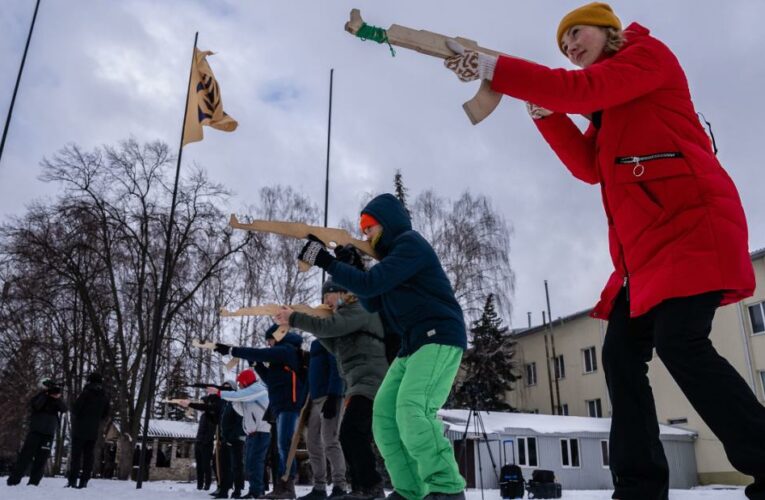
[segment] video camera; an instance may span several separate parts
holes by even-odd
[[[56,395],[61,394],[62,390],[61,384],[49,379],[46,379],[41,382],[42,387],[46,390],[48,395]]]

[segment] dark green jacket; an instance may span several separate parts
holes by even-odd
[[[367,312],[357,301],[341,306],[331,317],[321,318],[295,312],[290,317],[290,325],[301,330],[312,333],[337,360],[339,372],[346,385],[346,396],[361,395],[373,399],[388,369],[388,364],[385,356],[384,331],[379,315]]]

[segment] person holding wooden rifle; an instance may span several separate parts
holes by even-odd
[[[101,430],[101,424],[106,420],[110,410],[110,398],[103,386],[103,378],[100,373],[94,372],[87,377],[87,383],[76,400],[71,410],[72,426],[71,454],[70,459],[67,487],[78,488],[86,488],[93,472],[94,458],[94,448]]]
[[[276,422],[279,456],[279,469],[278,473],[280,478],[285,475],[286,464],[293,436],[295,432],[300,411],[305,400],[305,375],[302,368],[302,337],[294,332],[287,332],[281,340],[277,341],[273,336],[279,326],[275,324],[266,330],[265,337],[270,347],[262,348],[234,347],[220,343],[216,344],[215,351],[223,355],[230,354],[254,364],[254,369],[267,386],[271,412]],[[292,461],[287,480],[280,479],[275,483],[273,491],[263,497],[271,499],[296,499],[294,481],[297,471],[297,463]]]
[[[722,442],[732,466],[755,479],[745,490],[749,499],[765,499],[765,410],[743,378],[714,348],[709,338],[716,307],[737,302],[752,295],[755,283],[748,247],[747,223],[737,189],[715,155],[716,149],[701,125],[692,102],[686,77],[674,53],[637,22],[624,28],[609,5],[596,2],[579,7],[564,16],[557,29],[557,47],[578,70],[553,69],[513,57],[481,55],[452,42],[448,45],[456,54],[445,62],[463,81],[491,80],[491,89],[529,102],[528,107],[537,129],[574,176],[589,184],[599,184],[608,221],[610,246],[614,270],[592,315],[609,321],[603,349],[603,361],[612,407],[610,462],[616,499],[667,499],[669,467],[660,441],[654,400],[646,373],[654,349],[694,408]],[[567,115],[584,114],[591,122],[583,133]]]
[[[179,405],[185,408],[191,408],[203,413],[200,417],[194,446],[195,452],[197,490],[209,490],[212,482],[212,466],[214,455],[214,442],[220,415],[222,411],[223,403],[218,394],[207,394],[201,398],[201,402],[193,402],[186,399],[179,401]],[[216,465],[219,460],[215,459]]]
[[[380,258],[379,263],[364,271],[335,259],[316,238],[309,239],[298,256],[299,260],[322,268],[332,275],[332,280],[355,294],[367,311],[378,312],[385,318],[387,325],[402,337],[401,350],[389,369],[375,397],[373,408],[373,434],[395,489],[391,496],[397,498],[439,500],[464,499],[465,480],[460,475],[451,445],[444,435],[442,425],[436,416],[437,410],[443,406],[449,394],[467,343],[466,330],[462,310],[454,295],[450,282],[432,246],[417,232],[413,230],[408,212],[393,194],[383,194],[370,201],[361,212],[360,228]]]
[[[385,496],[382,477],[377,471],[377,459],[372,447],[372,409],[375,396],[388,369],[388,363],[385,355],[384,330],[378,313],[365,311],[357,297],[335,282],[327,280],[322,287],[323,302],[332,307],[334,314],[326,319],[296,312],[286,306],[274,319],[278,325],[288,325],[313,334],[324,347],[336,357],[340,374],[346,386],[345,408],[340,429],[340,441],[351,478],[351,493],[344,497],[348,500],[367,500]],[[348,255],[347,259],[360,265],[361,260],[353,247],[339,248],[334,249],[337,256]]]

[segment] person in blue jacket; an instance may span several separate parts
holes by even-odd
[[[290,331],[278,342],[273,335],[279,326],[275,324],[266,330],[265,336],[269,347],[263,348],[235,347],[220,343],[216,344],[215,350],[224,355],[230,354],[250,362],[261,379],[267,386],[271,413],[275,419],[279,456],[279,477],[284,475],[286,462],[299,415],[306,395],[301,353],[302,337],[296,333]],[[266,495],[265,498],[276,499],[296,499],[294,481],[297,470],[297,462],[293,460],[290,470],[289,479],[285,481],[280,480],[275,483],[273,491]]]
[[[436,417],[437,411],[446,401],[467,343],[466,329],[462,310],[456,299],[449,280],[432,246],[417,232],[413,230],[408,211],[393,194],[383,194],[370,201],[362,211],[360,221],[361,229],[379,257],[379,263],[365,271],[339,261],[326,250],[321,242],[314,238],[307,242],[298,256],[301,261],[321,267],[332,275],[332,280],[357,295],[365,308],[371,312],[379,312],[389,327],[401,336],[401,350],[389,369],[375,398],[373,409],[373,432],[395,490],[392,496],[410,499],[464,499],[465,482],[459,472],[450,443],[444,436],[442,425]]]

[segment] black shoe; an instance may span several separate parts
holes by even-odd
[[[228,497],[228,492],[226,491],[221,491],[211,498],[218,499],[227,499]]]
[[[341,488],[336,486],[333,486],[332,490],[328,497],[327,496],[327,500],[338,500],[348,494],[348,492]]]
[[[240,497],[242,499],[257,499],[261,496],[260,495],[250,492],[245,495]]]
[[[14,486],[20,484],[20,479],[15,479],[10,476],[9,476],[6,482],[7,485],[10,486]]]
[[[235,490],[230,497],[232,499],[241,499],[242,497],[242,495],[241,490]]]
[[[88,482],[88,480],[84,480],[80,479],[78,486],[77,484],[77,489],[82,489],[87,488]]]
[[[313,488],[309,493],[300,497],[296,500],[327,500],[327,495],[325,490],[321,490]],[[342,494],[345,494],[344,490]]]
[[[213,492],[209,494],[211,497],[215,497],[220,494],[221,491],[220,488],[215,489]]]
[[[461,491],[457,493],[444,493],[434,492],[429,494],[424,497],[424,500],[465,500],[465,495],[464,491]]]
[[[406,500],[406,498],[394,490],[393,492],[382,498],[378,499],[379,500]]]

